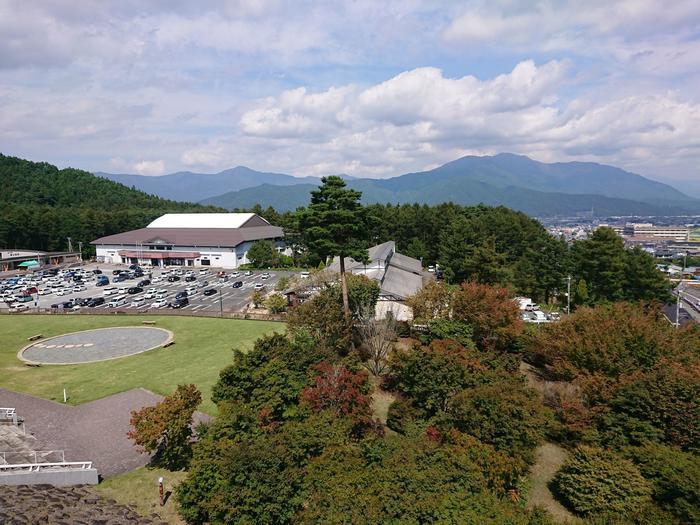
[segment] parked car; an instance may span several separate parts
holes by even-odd
[[[187,297],[184,297],[177,299],[172,303],[169,305],[173,308],[176,309],[182,308],[188,305],[189,301]]]
[[[21,303],[15,303],[10,306],[9,309],[10,312],[19,312],[29,310],[29,306],[25,304]]]
[[[30,295],[18,295],[20,296],[15,296],[16,302],[19,303],[24,303],[33,301],[33,297]]]
[[[122,270],[116,269],[112,271],[112,274],[115,275],[115,276],[120,274]]]
[[[110,282],[108,277],[104,275],[101,275],[97,277],[96,286],[104,286],[109,284]]]
[[[38,291],[38,295],[48,295],[52,293],[52,290],[49,288],[43,288]]]
[[[139,297],[132,300],[131,305],[134,307],[138,307],[143,306],[145,302],[145,298],[141,297]]]
[[[175,299],[177,300],[188,297],[188,292],[186,291],[181,291],[176,294]]]
[[[114,298],[108,303],[108,307],[113,308],[124,306],[127,304],[125,297],[121,296],[119,296]]]
[[[203,295],[205,296],[209,296],[213,295],[217,293],[217,291],[216,289],[210,288],[211,289],[204,290]]]
[[[73,288],[73,292],[80,292],[85,291],[87,290],[86,286],[82,285],[78,285]]]
[[[127,280],[127,276],[122,274],[119,274],[113,278],[113,283],[123,282]]]
[[[185,290],[189,296],[196,294],[198,291],[197,287],[196,287],[192,286],[194,287],[189,287]]]
[[[261,279],[265,280],[270,278],[270,274],[266,272],[261,275]]]
[[[76,298],[74,301],[75,304],[81,306],[87,306],[93,299],[89,297],[86,297],[82,298]]]
[[[137,286],[142,287],[143,287],[147,286],[151,284],[151,281],[148,279],[144,279],[139,282]]]
[[[168,282],[173,282],[180,281],[180,277],[176,275],[170,275],[167,279]]]
[[[208,272],[208,270],[204,269],[200,269],[199,272],[200,275],[206,275]]]
[[[160,292],[156,294],[156,299],[165,299],[167,297],[167,293]]]
[[[185,281],[187,282],[191,282],[196,280],[196,276],[194,275],[188,275],[185,277]]]
[[[136,294],[143,292],[143,288],[136,286],[137,287],[132,287],[127,290],[127,293],[131,295]]]
[[[154,299],[156,296],[156,292],[154,291],[149,291],[151,290],[147,291],[143,297],[146,299]]]
[[[244,272],[244,276],[252,276],[253,274],[253,272],[249,270],[248,270]]]
[[[113,286],[108,286],[103,289],[103,295],[106,296],[117,294],[118,292],[117,288]]]
[[[38,293],[38,289],[34,286],[30,286],[32,287],[29,287],[24,290],[25,294],[34,294]]]
[[[256,283],[254,286],[254,290],[258,291],[263,289],[264,288],[264,284],[260,283]]]
[[[86,306],[91,307],[95,307],[101,305],[105,303],[105,299],[101,297],[97,297],[92,299],[86,304]]]
[[[152,303],[150,307],[156,308],[160,308],[168,306],[168,302],[165,298],[160,298]]]
[[[56,295],[61,296],[67,295],[71,293],[71,290],[62,288],[60,288],[55,291]]]
[[[241,281],[237,281],[233,283],[232,287],[235,288],[241,288],[243,286],[243,282]]]
[[[306,271],[302,271],[300,274],[300,278],[305,279],[310,277],[310,272]]]

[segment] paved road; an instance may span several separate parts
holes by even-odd
[[[17,414],[24,418],[27,432],[33,434],[42,445],[44,450],[65,450],[65,461],[92,461],[100,476],[105,478],[130,471],[147,464],[150,458],[147,454],[141,454],[127,437],[131,411],[155,404],[163,398],[145,389],[137,388],[78,406],[67,405],[0,388],[0,406],[17,408]],[[194,421],[205,421],[209,419],[207,415],[197,412]]]

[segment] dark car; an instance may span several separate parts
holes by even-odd
[[[102,297],[98,297],[90,300],[86,305],[88,307],[95,307],[99,305],[101,305],[105,303],[105,299]]]
[[[144,272],[142,270],[138,269],[139,270],[134,271],[133,275],[138,278],[138,277],[142,277],[144,276]]]
[[[112,274],[116,276],[117,275],[118,275],[123,271],[118,269],[117,269],[112,271]]]
[[[189,297],[188,296],[188,292],[186,291],[182,291],[178,293],[177,293],[175,297],[176,301],[177,300]]]
[[[217,293],[217,290],[212,288],[204,291],[203,294],[205,296],[209,296],[213,295]]]
[[[130,294],[137,294],[143,292],[143,288],[136,286],[137,287],[132,287],[127,290],[127,293]]]
[[[67,301],[60,304],[59,308],[67,309],[71,309],[76,304],[72,301]]]
[[[180,281],[180,277],[175,275],[172,275],[167,278],[168,283],[169,282],[173,282]]]
[[[188,299],[187,297],[184,297],[177,299],[169,305],[175,309],[183,308],[183,307],[188,305],[189,303]]]
[[[127,277],[121,274],[116,276],[115,276],[112,281],[114,283],[122,282],[127,280]]]
[[[191,282],[196,280],[196,277],[194,276],[186,276],[185,279],[186,282]]]
[[[241,281],[237,281],[233,283],[232,287],[235,288],[239,288],[243,286],[243,282]]]
[[[100,275],[97,279],[96,284],[97,287],[102,286],[110,284],[109,278],[108,277],[104,275]]]
[[[102,271],[98,269],[94,269],[93,271],[92,269],[92,273],[96,275],[101,274],[102,274]]]
[[[141,287],[147,286],[151,284],[151,281],[148,279],[144,279],[138,283],[138,286]]]
[[[136,270],[141,268],[138,265],[134,264],[133,264],[129,266],[129,270]]]
[[[87,297],[83,298],[76,298],[74,301],[75,304],[79,306],[87,306],[89,302],[93,300],[93,298]]]

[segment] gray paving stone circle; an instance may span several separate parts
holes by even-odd
[[[30,364],[60,365],[89,363],[120,358],[142,353],[162,346],[172,341],[174,336],[171,331],[156,327],[127,326],[95,329],[64,334],[33,342],[19,350],[18,358]]]

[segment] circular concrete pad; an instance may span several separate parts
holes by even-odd
[[[21,360],[36,364],[79,364],[106,360],[129,356],[160,347],[171,341],[173,337],[172,332],[161,328],[132,326],[134,327],[118,327],[97,329],[71,333],[36,341],[20,350],[18,356]]]

